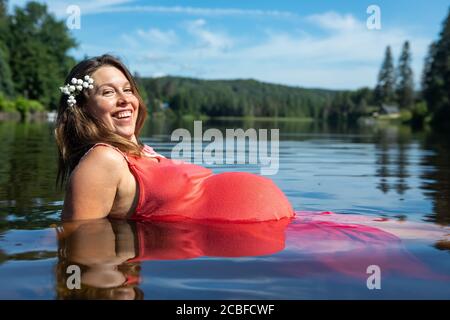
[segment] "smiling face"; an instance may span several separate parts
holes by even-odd
[[[139,101],[131,84],[125,75],[118,69],[112,66],[102,66],[91,75],[94,80],[94,87],[90,93],[87,108],[94,116],[101,120],[115,133],[136,143],[135,130],[139,107]]]

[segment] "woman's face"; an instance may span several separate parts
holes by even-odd
[[[91,76],[94,80],[94,86],[88,100],[88,111],[101,120],[114,132],[136,143],[135,129],[139,106],[139,101],[135,94],[131,85],[125,75],[118,69],[112,66],[104,66],[95,71]]]

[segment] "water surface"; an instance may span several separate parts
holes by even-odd
[[[414,131],[408,127],[392,125],[353,127],[332,127],[306,122],[248,122],[222,121],[203,123],[203,129],[250,128],[280,128],[280,168],[276,175],[270,176],[287,195],[296,210],[302,212],[289,224],[263,224],[250,229],[246,226],[165,225],[151,224],[142,225],[131,222],[103,221],[101,225],[86,225],[81,228],[60,225],[59,219],[64,193],[55,187],[56,165],[56,148],[51,124],[0,122],[0,299],[68,299],[72,298],[137,299],[450,299],[450,258],[449,254],[450,144],[444,136],[424,130]],[[175,143],[170,140],[171,131],[181,127],[193,131],[193,124],[149,121],[144,128],[143,141],[168,157]],[[66,269],[73,264],[80,265],[83,276],[82,289],[68,290]],[[381,269],[381,289],[368,290],[366,268],[370,265],[379,265]],[[260,173],[257,165],[210,165],[214,172],[241,171]],[[338,214],[317,214],[324,211],[332,211]],[[101,243],[105,249],[95,253]]]

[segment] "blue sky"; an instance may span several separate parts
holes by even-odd
[[[278,0],[238,1],[228,0],[204,1],[72,0],[38,1],[48,5],[49,10],[61,19],[67,19],[69,15],[66,11],[69,5],[77,5],[80,10],[81,27],[70,31],[81,46],[69,53],[77,58],[110,53],[122,58],[132,71],[144,76],[176,75],[207,79],[224,79],[251,78],[267,82],[306,87],[315,87],[335,89],[354,89],[364,86],[374,86],[386,46],[391,44],[396,64],[404,40],[410,40],[415,78],[418,85],[424,60],[429,44],[436,39],[450,7],[449,0],[385,1],[346,0],[336,1]],[[370,15],[366,11],[369,5],[378,5],[381,11],[381,30],[371,30],[367,28],[366,21]],[[22,6],[28,1],[18,0],[9,0],[10,9],[16,5]]]

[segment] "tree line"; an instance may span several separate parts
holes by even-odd
[[[450,7],[447,15],[442,24],[442,29],[437,40],[430,44],[428,53],[425,59],[421,77],[420,87],[416,90],[411,63],[412,59],[410,49],[410,45],[408,41],[405,42],[402,48],[397,67],[394,67],[392,52],[389,45],[386,49],[384,59],[378,75],[377,86],[374,88],[371,102],[378,106],[385,104],[389,105],[392,104],[397,105],[404,116],[404,119],[415,124],[422,124],[428,121],[436,127],[448,128],[450,123],[450,11]]]
[[[228,116],[269,117],[302,117],[319,118],[322,107],[339,95],[338,91],[318,89],[305,89],[265,83],[254,80],[204,80],[176,77],[163,77],[159,78],[140,78],[139,82],[146,93],[152,113],[164,111],[173,113],[177,115],[204,115],[212,117]]]

